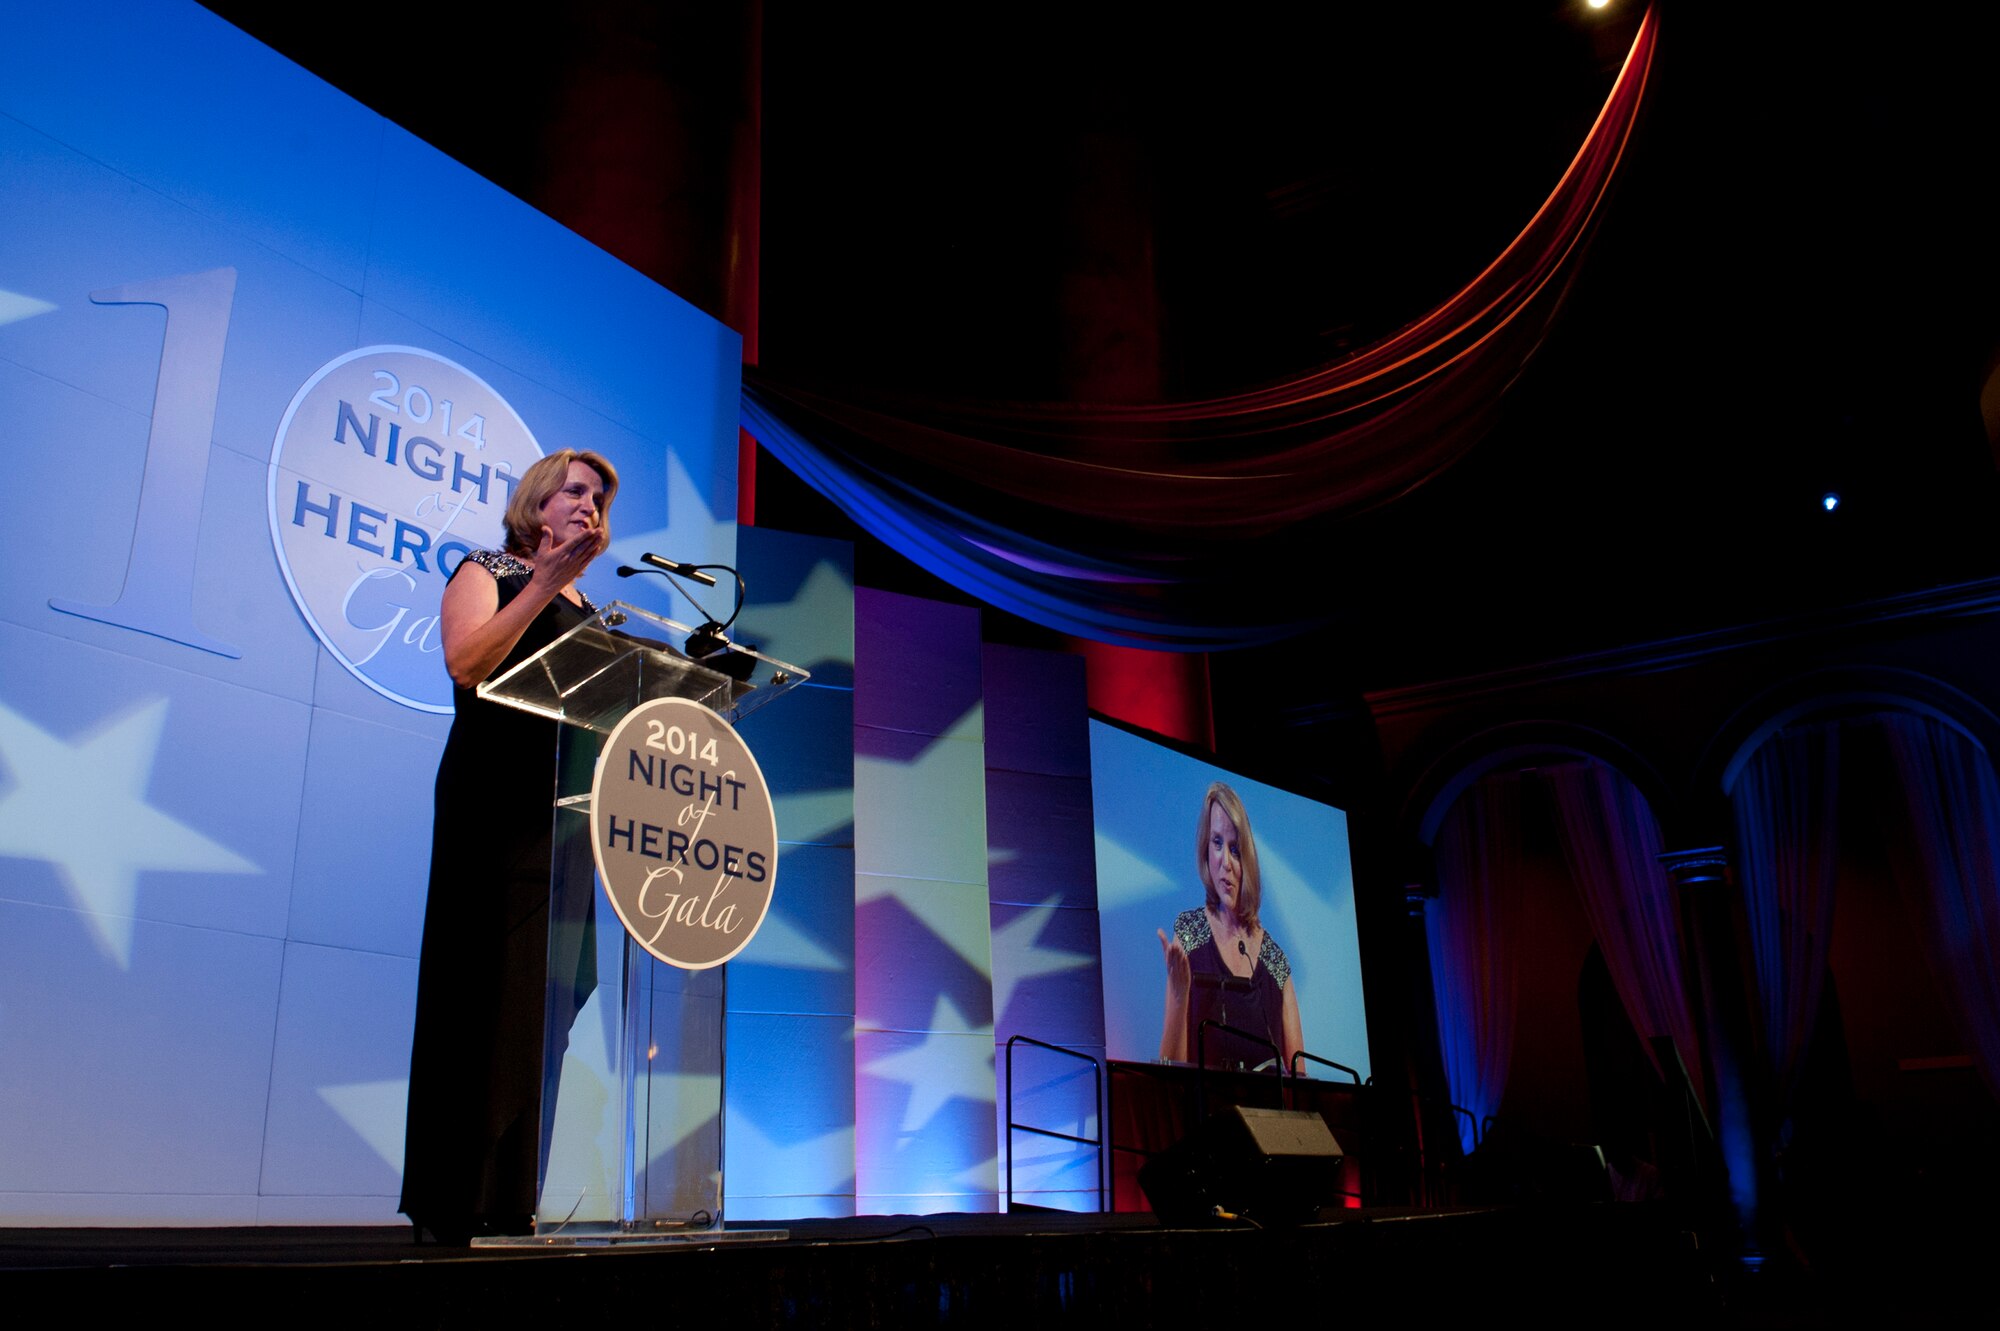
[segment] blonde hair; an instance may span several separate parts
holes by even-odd
[[[1258,926],[1261,886],[1256,848],[1247,812],[1239,796],[1226,783],[1214,782],[1208,788],[1201,807],[1196,841],[1198,874],[1205,891],[1205,904],[1212,910],[1219,909],[1220,903],[1211,879],[1208,856],[1208,838],[1211,806],[1220,807],[1237,832],[1241,870],[1235,913],[1245,928],[1254,930]]]
[[[563,488],[571,462],[580,462],[594,469],[604,481],[605,491],[599,508],[600,519],[608,525],[608,512],[618,487],[617,473],[608,460],[593,451],[564,449],[545,456],[529,467],[517,484],[503,516],[507,552],[519,556],[533,555],[539,546],[542,527],[540,511],[550,498]]]

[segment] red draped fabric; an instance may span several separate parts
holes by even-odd
[[[1415,322],[1346,358],[1294,379],[1226,396],[1150,405],[1002,404],[859,398],[746,371],[744,423],[775,455],[886,542],[957,585],[1027,617],[1091,637],[1156,646],[1205,647],[1274,636],[1297,627],[1296,588],[1247,608],[1232,587],[1227,611],[1217,609],[1216,557],[1248,558],[1259,540],[1385,503],[1422,484],[1461,457],[1489,426],[1505,394],[1539,346],[1573,279],[1632,139],[1657,46],[1657,16],[1649,10],[1595,123],[1560,180],[1512,242],[1462,289]]]

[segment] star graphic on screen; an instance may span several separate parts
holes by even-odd
[[[1265,872],[1265,881],[1298,883],[1301,889],[1271,894],[1266,912],[1274,917],[1274,926],[1284,938],[1329,939],[1352,937],[1355,928],[1350,894],[1343,894],[1344,906],[1329,902],[1321,893],[1330,886],[1323,876],[1309,876],[1299,873],[1273,848],[1267,850],[1260,844],[1260,856],[1269,867]]]
[[[0,288],[0,326],[54,311],[58,307],[49,302]]]
[[[851,1124],[839,1126],[822,1135],[789,1144],[779,1144],[755,1124],[741,1108],[733,1105],[728,1110],[727,1176],[731,1193],[743,1192],[763,1196],[818,1196],[852,1192],[855,1171],[854,1129]]]
[[[260,867],[147,803],[146,792],[168,712],[167,698],[138,704],[71,744],[44,731],[16,712],[0,705],[0,762],[12,784],[0,798],[0,855],[45,860],[56,865],[101,948],[124,970],[129,964],[139,874],[144,871],[256,873]]]
[[[391,1169],[400,1175],[404,1160],[405,1126],[408,1080],[403,1079],[324,1086],[317,1089],[319,1096]]]
[[[1107,914],[1136,902],[1144,902],[1159,894],[1173,890],[1175,880],[1156,864],[1153,857],[1132,851],[1113,837],[1100,831],[1095,839],[1099,912]]]
[[[992,936],[992,954],[995,958],[993,994],[993,1010],[997,1021],[1003,1018],[1017,989],[1035,978],[1090,966],[1092,955],[1040,946],[1037,941],[1060,900],[1060,895],[1051,897],[996,929]]]
[[[921,1130],[949,1100],[960,1097],[990,1104],[994,1101],[993,1050],[990,1031],[966,1033],[967,1022],[945,995],[938,995],[929,1029],[920,1044],[878,1057],[861,1069],[880,1080],[900,1083],[910,1090],[900,1129],[904,1134]]]

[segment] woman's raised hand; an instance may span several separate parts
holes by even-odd
[[[1190,982],[1190,964],[1185,950],[1176,937],[1172,938],[1163,930],[1157,930],[1167,968],[1169,991],[1176,1001],[1184,999],[1188,993]]]
[[[558,542],[552,530],[546,526],[542,527],[540,540],[534,559],[534,576],[544,579],[556,592],[565,589],[583,575],[589,564],[607,548],[609,540],[608,530],[600,525],[580,532],[565,542]]]

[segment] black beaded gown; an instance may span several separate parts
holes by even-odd
[[[567,1044],[568,1022],[595,984],[594,955],[587,920],[569,934],[574,984],[557,1003],[555,1040],[544,1040],[548,995],[550,876],[558,724],[454,688],[455,716],[436,779],[434,831],[411,1062],[401,1212],[440,1236],[527,1230],[535,1209],[544,1113],[542,1078],[545,1052],[559,1059]],[[493,675],[498,676],[594,613],[559,597],[540,613]],[[480,551],[467,557],[495,576],[502,607],[527,587],[532,570],[511,555]]]
[[[1210,1068],[1255,1068],[1282,1055],[1275,1051],[1283,1049],[1283,988],[1289,981],[1289,964],[1283,952],[1266,931],[1251,976],[1246,979],[1235,978],[1222,957],[1204,909],[1182,912],[1175,920],[1175,936],[1189,959],[1191,986],[1186,1029],[1186,1055],[1191,1063],[1204,1056]],[[1265,1037],[1272,1048],[1221,1030],[1210,1029],[1202,1045],[1199,1027],[1204,1020],[1212,1020]]]

